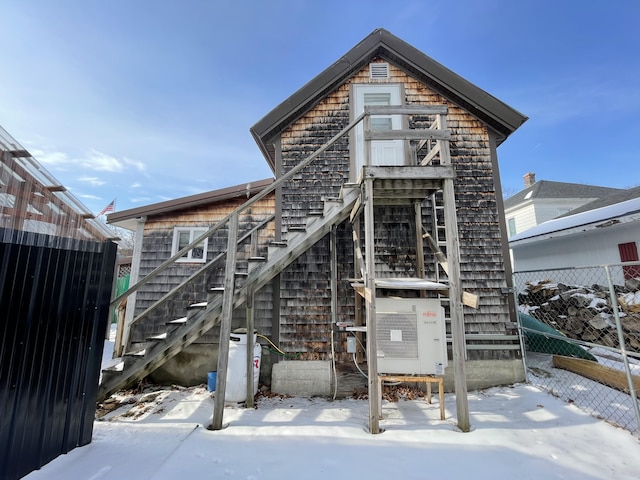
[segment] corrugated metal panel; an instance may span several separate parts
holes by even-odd
[[[0,354],[0,404],[4,408],[0,420],[0,479],[17,479],[60,455],[91,441],[100,366],[108,315],[117,244],[110,242],[68,241],[65,248],[59,248],[57,239],[48,236],[0,229],[0,310],[2,314]]]

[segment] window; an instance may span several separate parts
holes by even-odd
[[[174,255],[207,231],[207,228],[199,228],[177,227],[174,230],[174,235],[172,249],[172,255]],[[203,263],[206,261],[207,243],[207,238],[204,241],[184,254],[178,261],[181,262],[198,262]]]
[[[512,236],[516,234],[516,225],[515,218],[509,218],[508,221],[509,236]]]

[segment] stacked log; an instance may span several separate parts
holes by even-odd
[[[522,310],[571,338],[612,347],[619,347],[619,338],[615,323],[612,304],[608,288],[597,284],[589,286],[555,283],[550,278],[535,283],[527,282],[525,290],[518,295],[518,302]],[[615,287],[626,348],[640,353],[640,279],[635,278],[626,281],[624,286],[619,285]]]

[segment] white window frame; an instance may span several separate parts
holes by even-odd
[[[196,239],[208,230],[207,227],[174,227],[174,230],[171,255],[175,255],[180,249],[179,245],[180,233],[189,233],[189,243],[193,242]],[[207,258],[208,239],[205,239],[201,245],[202,247],[202,258],[193,257],[193,249],[189,250],[186,255],[176,260],[176,262],[187,263],[205,263]]]
[[[515,216],[507,219],[507,223],[509,232],[509,237],[516,235],[517,231],[516,220]]]

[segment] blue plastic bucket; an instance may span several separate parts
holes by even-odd
[[[216,389],[217,371],[212,371],[214,372],[208,372],[208,391],[211,392],[215,391]]]

